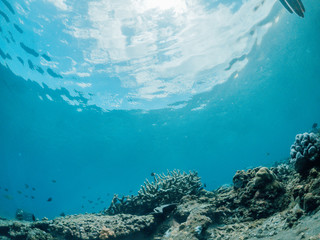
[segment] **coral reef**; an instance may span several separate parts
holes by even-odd
[[[165,204],[169,204],[178,203],[183,196],[188,195],[197,195],[200,193],[202,184],[198,176],[197,172],[182,173],[178,170],[168,171],[167,175],[163,174],[162,175],[156,174],[153,175],[155,181],[151,183],[147,180],[138,192],[138,196],[124,196],[120,199],[117,194],[114,197],[109,208],[104,213],[111,215],[122,213],[134,214],[141,215],[151,213],[155,208]]]
[[[233,206],[230,206],[231,209],[238,209],[237,211],[241,216],[245,216],[249,219],[253,219],[270,216],[273,213],[285,208],[289,201],[286,191],[283,185],[278,181],[276,176],[271,169],[264,167],[247,170],[247,172],[243,171],[237,171],[233,179],[234,185],[234,193],[230,192],[233,197],[234,195]],[[244,179],[243,181],[240,179]]]
[[[304,173],[308,170],[314,166],[320,165],[320,135],[312,132],[313,133],[309,133],[297,134],[295,140],[295,141],[291,148],[290,154],[292,159],[293,160],[296,171],[303,174]]]
[[[114,238],[116,236],[114,231],[109,228],[107,228],[104,226],[103,226],[101,231],[99,235],[99,238],[105,240],[103,239],[107,239]]]
[[[187,240],[218,239],[222,240],[229,239],[237,240],[242,239],[300,239],[319,239],[320,233],[319,223],[317,219],[320,215],[320,203],[319,199],[320,185],[320,170],[315,168],[311,169],[307,178],[303,178],[300,174],[297,174],[289,163],[284,163],[274,167],[268,168],[264,167],[252,169],[245,171],[238,171],[234,177],[235,185],[227,187],[220,188],[213,192],[207,192],[200,196],[185,196],[170,217],[161,225],[157,228],[162,230],[157,232],[152,239],[172,239],[176,240],[189,239]],[[300,190],[298,197],[296,187]],[[309,213],[317,213],[317,217],[311,214]],[[286,174],[280,178],[279,174]],[[163,230],[160,226],[165,226]],[[301,234],[302,230],[306,233]]]
[[[16,219],[19,220],[31,221],[35,221],[35,217],[34,214],[30,213],[27,212],[21,209],[17,209],[16,212]]]
[[[292,195],[294,198],[295,202],[299,203],[299,206],[307,212],[309,212],[320,209],[320,175],[319,168],[313,168],[309,171],[309,175],[305,178],[300,179],[300,180],[294,187],[292,191]]]
[[[52,235],[44,231],[40,228],[34,227],[32,227],[32,223],[23,221],[19,222],[21,221],[0,220],[0,240],[15,239],[37,240],[52,240],[54,239]]]
[[[290,160],[269,168],[265,167],[259,167],[247,170],[237,171],[233,178],[233,185],[221,187],[214,191],[207,191],[201,188],[201,183],[197,173],[182,173],[178,171],[168,172],[168,175],[154,175],[154,182],[146,181],[144,186],[142,186],[137,196],[119,198],[115,196],[110,207],[105,213],[64,216],[51,220],[45,219],[41,221],[16,221],[0,219],[0,240],[18,239],[35,240],[67,240],[71,239],[78,240],[104,239],[113,240],[130,240],[134,239],[145,240],[234,240],[244,239],[249,240],[263,239],[267,240],[290,239],[304,239],[313,240],[320,239],[320,168],[317,164],[304,166],[302,173],[297,166],[297,162]],[[310,135],[300,135],[294,145],[295,157],[300,153],[308,164],[318,161],[315,153],[311,154],[307,153],[313,146],[317,147],[317,141],[311,140]],[[298,146],[303,146],[302,154]],[[302,141],[309,141],[308,145]]]
[[[126,240],[132,239],[147,240],[201,240],[208,239],[233,240],[244,239],[253,240],[258,238],[267,240],[286,239],[319,239],[320,230],[319,226],[320,208],[320,170],[317,166],[313,168],[305,175],[297,174],[292,164],[284,163],[270,168],[260,167],[243,171],[237,171],[233,179],[235,185],[222,187],[214,191],[199,190],[197,194],[185,195],[174,204],[167,204],[156,207],[152,214],[140,215],[123,214],[107,215],[103,213],[65,216],[50,220],[37,221],[33,222],[23,221],[0,220],[0,240],[12,239],[43,240],[51,240],[55,239],[64,240],[87,240],[91,239]]]
[[[5,236],[11,239],[43,240],[64,239],[80,240],[99,239],[141,239],[148,238],[149,234],[156,223],[153,215],[137,216],[122,214],[114,216],[104,216],[100,214],[80,214],[78,215],[73,215],[64,217],[60,217],[53,220],[49,220],[33,222],[19,221],[0,221],[0,237]]]

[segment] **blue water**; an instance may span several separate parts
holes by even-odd
[[[144,180],[153,172],[160,173],[175,169],[198,171],[209,191],[223,184],[230,184],[236,170],[262,165],[271,166],[274,162],[289,158],[289,149],[297,133],[309,131],[313,123],[320,120],[320,31],[320,4],[315,0],[305,1],[306,15],[304,19],[290,14],[277,2],[269,1],[269,5],[261,5],[260,19],[254,23],[245,21],[241,24],[254,24],[242,30],[234,23],[222,29],[216,28],[214,37],[218,39],[226,34],[229,39],[247,39],[244,47],[218,43],[206,45],[208,29],[184,36],[186,40],[199,41],[201,56],[197,56],[197,43],[189,52],[182,49],[185,43],[182,37],[189,25],[182,29],[175,26],[172,36],[174,43],[167,39],[166,46],[152,52],[149,44],[132,48],[137,51],[149,50],[142,57],[136,52],[124,59],[116,45],[117,39],[103,52],[109,56],[104,59],[88,59],[98,47],[99,40],[87,36],[78,38],[66,32],[64,21],[68,15],[80,29],[99,29],[100,25],[85,26],[75,20],[77,16],[87,16],[89,6],[73,1],[39,1],[21,2],[0,0],[0,7],[0,56],[0,216],[13,218],[17,207],[32,212],[39,218],[46,217],[53,218],[62,212],[69,214],[99,211],[108,206],[114,193],[123,194],[136,194]],[[227,20],[224,15],[236,16],[248,2],[221,2],[222,6],[199,1],[209,12],[207,18]],[[178,6],[174,15],[162,6],[156,6],[158,10],[170,15],[155,26],[161,29],[173,25],[172,21],[181,14]],[[128,27],[122,33],[132,36],[126,40],[134,42],[139,34]],[[155,76],[149,81],[141,83],[140,72],[149,75],[153,68]],[[184,59],[178,67],[163,68],[163,63],[176,64],[176,59]],[[112,14],[118,6],[109,6],[114,21],[122,15]],[[181,50],[178,54],[168,55],[174,47]],[[147,62],[141,61],[156,56],[158,61]],[[105,4],[109,1],[89,1],[93,4]],[[131,50],[132,43],[125,42],[126,51]],[[223,54],[229,57],[213,64]],[[164,37],[154,41],[160,46]],[[68,45],[61,43],[62,38],[68,41]],[[244,34],[233,37],[234,32]],[[213,50],[218,51],[216,56],[212,56]],[[213,26],[224,23],[212,22]],[[120,36],[111,35],[109,40]],[[239,40],[230,40],[232,45]],[[207,46],[203,53],[202,45]],[[78,63],[73,64],[71,58]],[[69,71],[74,66],[73,73]]]

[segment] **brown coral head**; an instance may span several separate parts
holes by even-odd
[[[109,228],[105,227],[106,226],[103,226],[101,231],[100,232],[99,238],[102,240],[106,239],[110,239],[115,238],[115,232]]]
[[[275,177],[271,171],[267,168],[265,167],[263,167],[259,169],[259,170],[256,174],[255,179],[254,177],[255,185],[258,186],[270,183],[271,182],[275,179]]]

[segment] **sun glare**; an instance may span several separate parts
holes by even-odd
[[[146,11],[152,9],[157,9],[162,11],[169,10],[169,9],[173,10],[177,13],[180,13],[185,11],[186,9],[186,4],[185,0],[160,0],[162,1],[156,0],[143,0],[138,2],[140,2],[140,8],[144,10],[142,11]]]

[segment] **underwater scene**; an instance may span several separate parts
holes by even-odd
[[[320,3],[316,0],[162,0],[0,0],[0,240],[17,239],[39,240],[60,239],[196,240],[200,239],[320,239],[320,76]]]

